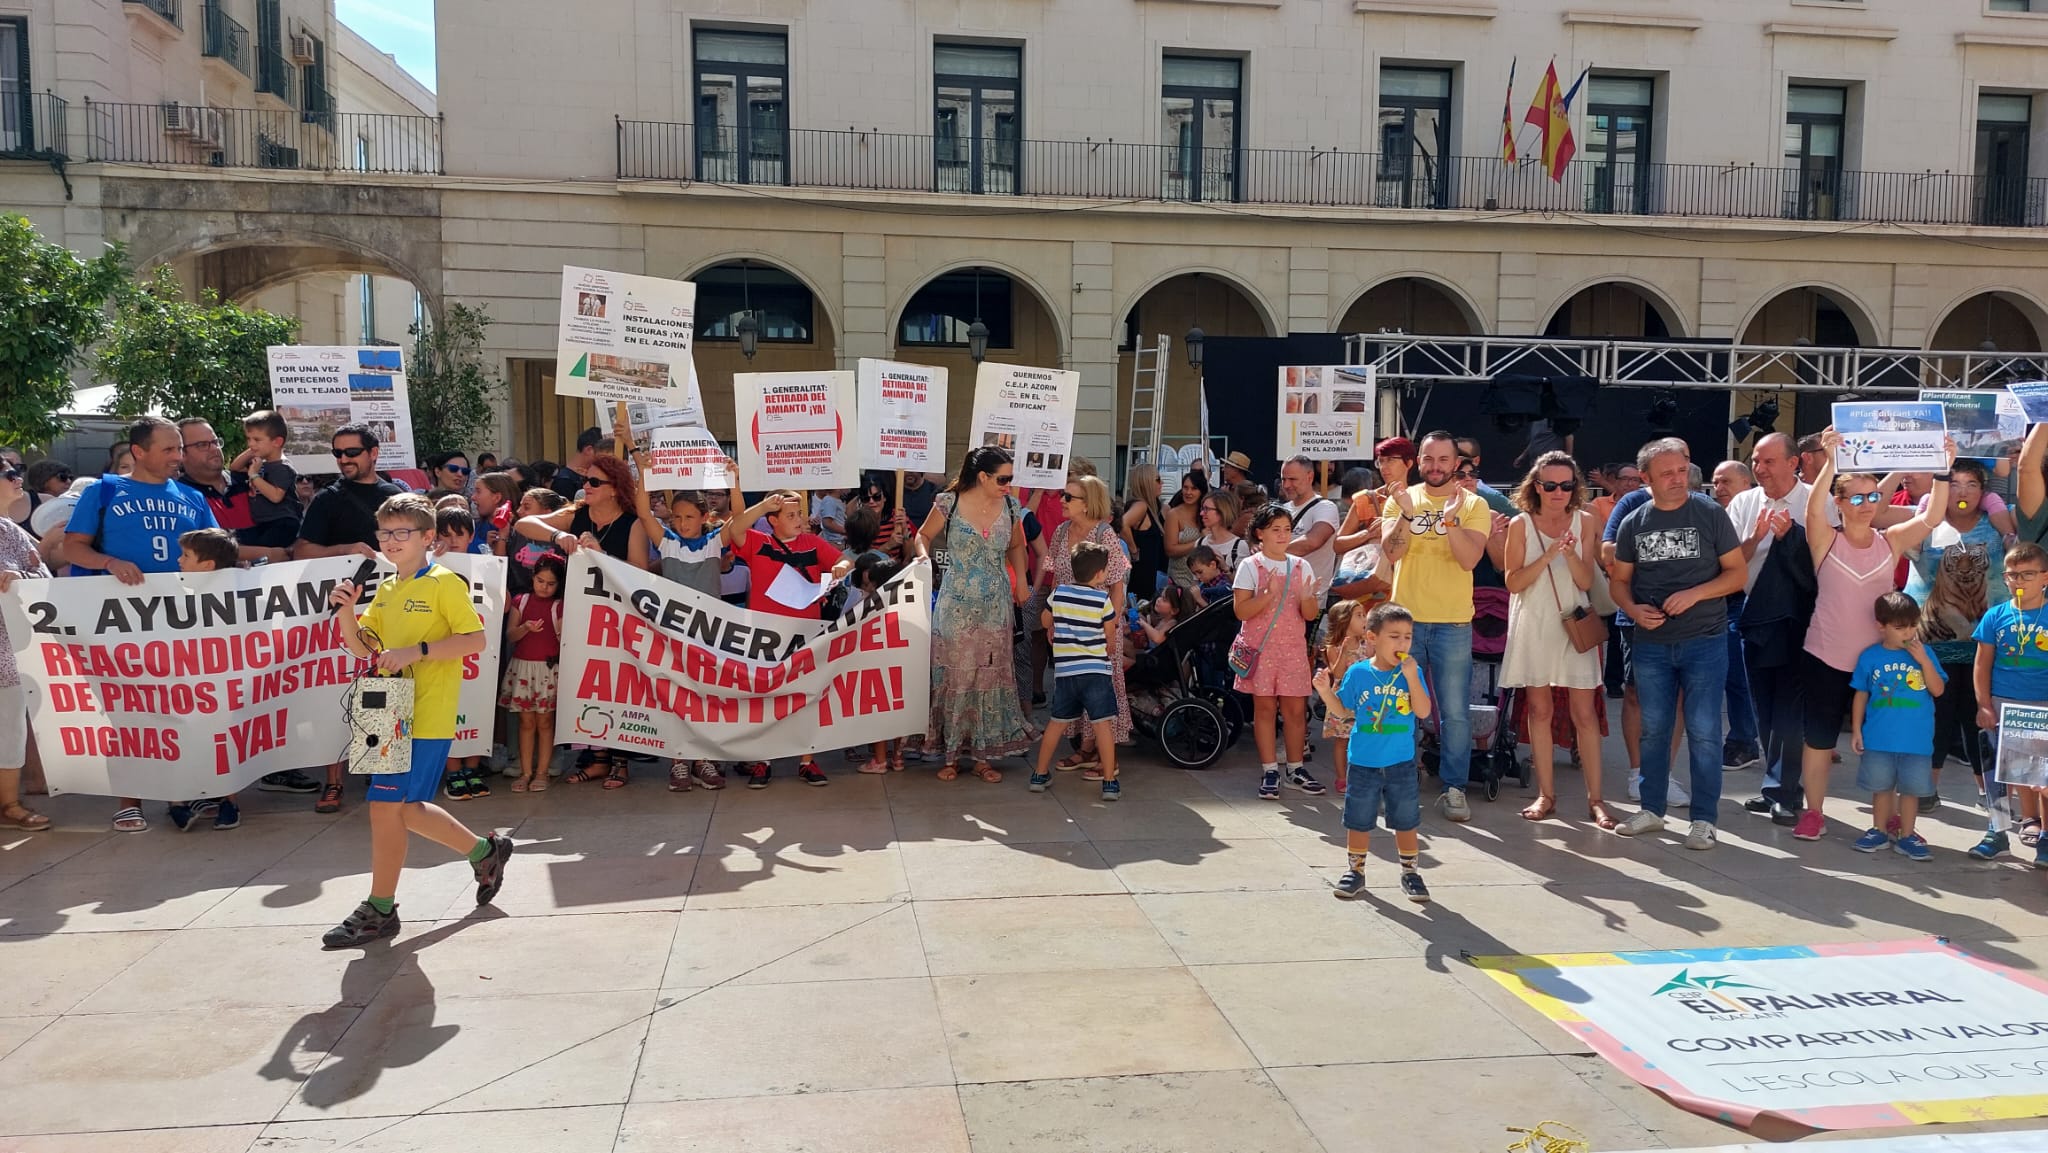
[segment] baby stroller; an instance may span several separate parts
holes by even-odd
[[[1139,656],[1125,674],[1133,728],[1148,739],[1157,741],[1171,762],[1182,768],[1197,769],[1212,765],[1234,742],[1240,726],[1232,721],[1227,680],[1216,670],[1239,626],[1232,601],[1224,599],[1194,612],[1167,633],[1164,642]]]
[[[1424,733],[1423,763],[1430,772],[1440,774],[1441,746],[1441,718],[1446,707],[1467,707],[1471,721],[1472,748],[1469,785],[1490,800],[1498,799],[1502,779],[1511,774],[1526,788],[1528,770],[1516,761],[1513,728],[1504,721],[1512,715],[1514,690],[1500,687],[1501,667],[1505,652],[1509,596],[1504,589],[1479,587],[1473,590],[1475,614],[1472,623],[1473,670],[1470,702],[1445,703],[1432,678],[1429,687],[1437,706]]]

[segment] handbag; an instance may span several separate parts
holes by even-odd
[[[1280,598],[1275,603],[1267,629],[1260,642],[1256,646],[1249,644],[1243,628],[1231,645],[1228,656],[1228,663],[1233,673],[1239,678],[1249,680],[1255,675],[1260,657],[1278,619],[1280,608],[1284,603],[1291,584],[1293,560],[1289,558]]]
[[[1567,636],[1575,651],[1581,653],[1592,652],[1605,646],[1608,638],[1608,627],[1606,621],[1583,606],[1576,606],[1570,611],[1564,611],[1553,568],[1547,564],[1545,571]],[[1531,528],[1541,546],[1546,550],[1548,546],[1540,530],[1536,529],[1532,518]]]

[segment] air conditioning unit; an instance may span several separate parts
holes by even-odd
[[[161,104],[161,109],[164,132],[168,135],[191,135],[194,131],[197,109],[167,100]]]
[[[220,110],[209,107],[192,109],[192,137],[195,144],[210,146],[218,146],[222,140],[224,116]]]
[[[290,55],[295,62],[303,64],[315,64],[314,38],[308,34],[293,33],[290,38]]]

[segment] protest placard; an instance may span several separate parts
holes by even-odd
[[[2004,702],[2001,708],[1996,755],[1995,778],[2004,784],[2034,788],[2048,787],[2048,707]],[[2037,651],[2032,658],[2036,664],[2048,664],[2048,652]],[[2032,631],[2034,635],[2048,637],[2037,628]]]
[[[1279,371],[1277,455],[1282,459],[1300,455],[1315,460],[1362,459],[1371,456],[1376,391],[1376,368],[1372,366],[1282,366]]]
[[[1896,471],[1943,471],[1948,468],[1944,408],[1940,402],[1899,400],[1880,402],[1849,402],[1832,404],[1832,423],[1841,438],[1835,466],[1840,473],[1886,473]]]
[[[692,360],[695,287],[694,283],[575,267],[563,267],[555,390],[560,395],[589,397],[600,402],[645,402],[686,413],[682,424],[704,425],[704,410]]]
[[[296,471],[310,475],[334,474],[337,470],[331,451],[334,431],[347,424],[366,424],[379,442],[379,468],[386,470],[417,467],[402,350],[388,346],[270,346],[267,355],[273,407],[283,416],[287,426],[286,460]]]
[[[2021,405],[2025,420],[2028,424],[2048,423],[2048,380],[2007,383],[2006,389]]]
[[[1998,460],[2018,450],[2025,435],[2027,423],[2025,413],[2017,397],[2002,389],[1922,389],[1919,396],[1920,401],[1941,403],[1947,432],[1956,440],[1959,457],[1986,460]]]
[[[876,469],[942,473],[950,471],[946,455],[946,427],[948,374],[945,368],[866,358],[858,361],[857,412],[862,430],[860,467]]]
[[[1033,489],[1061,486],[1066,482],[1078,395],[1079,372],[984,362],[978,369],[968,448],[991,446],[1003,448],[1013,456],[1016,486]]]
[[[748,490],[778,489],[851,488],[858,480],[858,463],[852,444],[855,436],[854,373],[841,371],[734,374],[734,391],[741,483]]]
[[[628,425],[633,443],[643,445],[647,444],[651,433],[656,429],[689,426],[692,414],[689,409],[672,407],[658,403],[640,401],[623,403],[628,415]],[[601,403],[596,406],[599,425],[610,435],[616,437],[618,433],[617,413],[620,407],[620,403]]]
[[[920,560],[836,621],[819,621],[746,611],[590,549],[572,556],[564,619],[556,741],[624,749],[660,757],[744,762],[802,755],[918,733],[928,725],[930,692],[929,565]]]
[[[652,430],[647,439],[647,468],[638,479],[650,491],[697,490],[725,490],[731,487],[733,479],[727,466],[725,449],[707,430],[695,427],[663,427]]]

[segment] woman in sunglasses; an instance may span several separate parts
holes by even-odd
[[[1564,698],[1587,790],[1588,818],[1602,829],[1613,829],[1617,822],[1602,800],[1601,744],[1606,718],[1595,695],[1602,685],[1602,646],[1580,653],[1570,641],[1563,618],[1591,610],[1590,590],[1601,575],[1596,567],[1601,534],[1592,513],[1585,508],[1588,487],[1578,466],[1568,454],[1554,450],[1539,457],[1513,496],[1520,513],[1509,525],[1502,553],[1508,560],[1504,581],[1511,596],[1501,685],[1525,690],[1526,728],[1539,795],[1520,815],[1533,822],[1547,819],[1556,813],[1554,750],[1559,740],[1554,726],[1560,696]]]
[[[456,452],[436,454],[428,458],[429,471],[434,486],[452,492],[468,495],[471,491],[472,468],[466,454]]]

